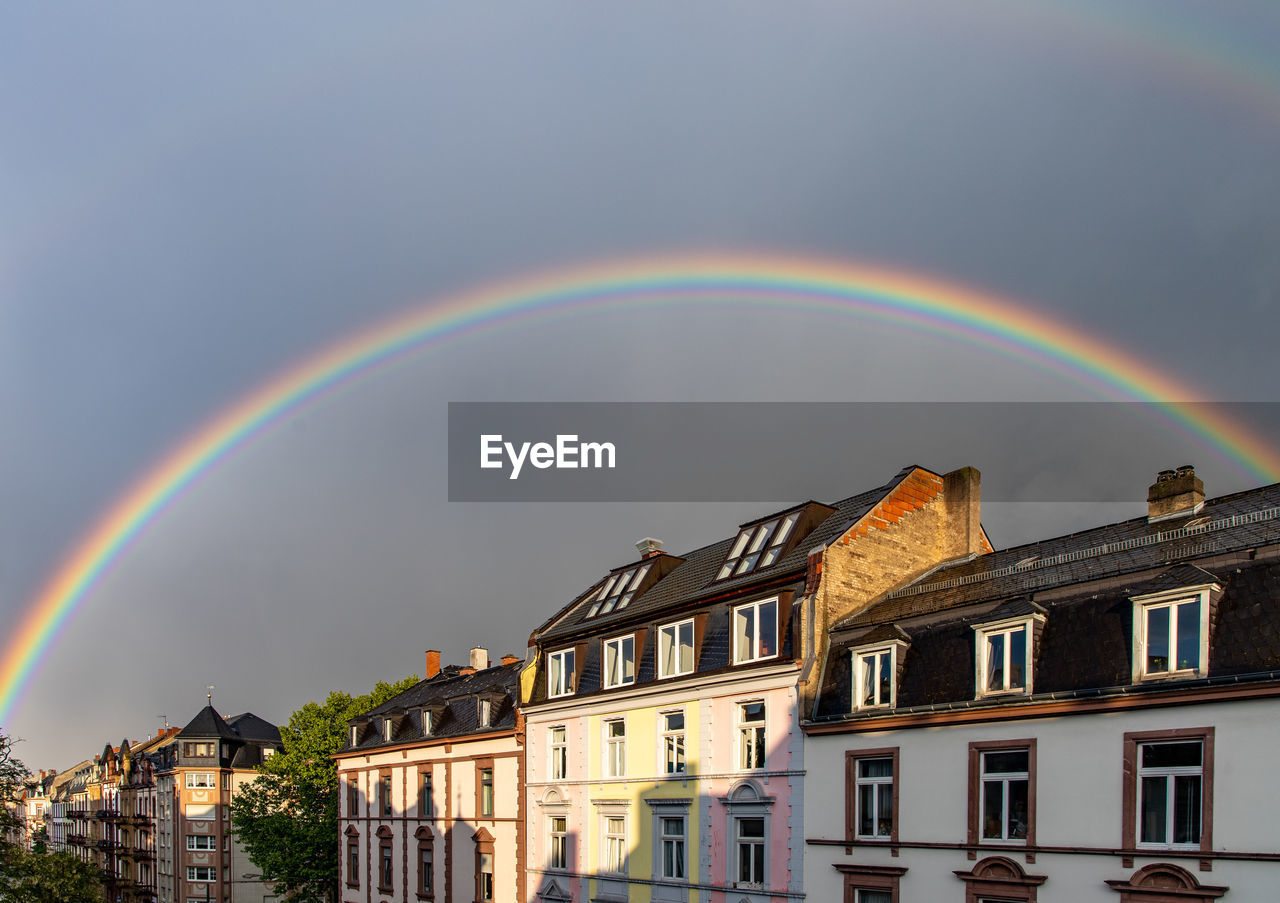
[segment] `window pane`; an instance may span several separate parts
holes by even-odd
[[[1200,601],[1196,601],[1177,606],[1177,668],[1182,670],[1199,668],[1200,646]]]
[[[687,623],[679,626],[679,670],[683,673],[689,673],[693,671],[693,623]]]
[[[1009,688],[1025,689],[1026,684],[1025,678],[1026,652],[1026,628],[1021,628],[1009,634],[1010,653],[1009,658]]]
[[[892,655],[888,652],[884,652],[879,655],[879,704],[888,705],[891,699],[892,675],[891,670]]]
[[[664,715],[665,723],[665,729],[668,731],[679,731],[684,729],[685,725],[685,717],[683,712],[675,712],[673,713],[668,713]]]
[[[1028,781],[1022,780],[1010,780],[1008,784],[1008,820],[1006,838],[1011,839],[1026,839],[1027,835],[1028,813]]]
[[[777,619],[776,602],[769,602],[759,606],[760,656],[771,656],[777,652]]]
[[[633,682],[635,677],[634,646],[634,637],[626,637],[622,643],[622,680],[624,683]]]
[[[860,777],[868,778],[877,777],[892,777],[892,758],[887,758],[858,759],[859,773]]]
[[[1029,766],[1029,750],[1014,750],[1008,751],[983,753],[983,768],[984,774],[1002,773],[1027,773]]]
[[[877,789],[878,800],[876,834],[880,836],[889,837],[892,833],[893,813],[892,806],[893,802],[891,788],[888,784],[880,784]]]
[[[1164,743],[1151,743],[1142,745],[1142,768],[1189,767],[1201,766],[1202,746],[1200,741]]]
[[[1141,783],[1142,801],[1140,841],[1146,843],[1166,843],[1167,807],[1167,778],[1162,776],[1143,778]]]
[[[892,895],[889,891],[860,889],[856,891],[855,903],[892,903]]]
[[[875,693],[874,670],[875,656],[860,656],[862,696],[860,705],[864,707],[874,705]]]
[[[659,660],[660,676],[668,676],[675,673],[678,668],[676,656],[676,635],[677,631],[674,626],[662,628],[659,632]]]
[[[983,784],[983,826],[982,837],[987,838],[1001,838],[1004,818],[1004,783],[1000,781],[990,781]]]
[[[1169,639],[1170,617],[1169,607],[1147,609],[1147,626],[1146,635],[1147,657],[1146,671],[1151,672],[1164,672],[1169,670]]]
[[[1198,844],[1200,840],[1201,782],[1199,774],[1174,777],[1174,843],[1185,844]]]
[[[738,834],[739,838],[750,839],[750,838],[763,839],[764,835],[763,818],[742,818],[738,820]]]
[[[1004,690],[1004,648],[1005,638],[1003,634],[992,634],[987,637],[987,691]]]
[[[735,611],[735,649],[738,660],[748,660],[755,657],[755,610],[749,606]]]
[[[875,785],[863,785],[858,788],[859,801],[858,808],[859,820],[857,833],[862,836],[874,836],[876,803],[875,802]]]

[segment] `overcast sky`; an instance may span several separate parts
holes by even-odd
[[[30,4],[6,8],[0,32],[0,610],[11,626],[112,503],[188,434],[277,373],[367,326],[497,280],[622,258],[692,252],[798,254],[895,268],[998,293],[1100,336],[1217,400],[1276,401],[1280,234],[1280,11],[1273,2],[1192,4],[967,2],[414,3]],[[769,504],[449,503],[446,476],[445,407],[451,401],[664,401],[1089,400],[1078,386],[991,350],[905,327],[777,308],[578,312],[495,325],[429,349],[290,418],[228,459],[164,512],[94,589],[52,646],[8,724],[29,766],[59,768],[197,713],[210,683],[225,715],[249,710],[278,723],[308,700],[421,672],[424,648],[461,663],[472,644],[521,655],[535,626],[655,535],[674,553],[727,537]],[[810,475],[803,495],[831,501],[883,482],[902,464],[979,467],[992,485],[1014,461],[1065,467],[1052,435],[1027,430],[981,460],[961,460],[945,435],[886,452],[885,462]],[[1143,512],[1142,504],[988,504],[983,520],[1000,547]],[[1212,496],[1257,482],[1213,450],[1143,449],[1150,476],[1192,454]],[[1069,464],[1085,473],[1105,469],[1114,450],[1104,438]]]

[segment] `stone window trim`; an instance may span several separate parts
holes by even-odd
[[[1207,677],[1209,669],[1209,648],[1213,594],[1222,591],[1219,584],[1211,583],[1131,597],[1133,605],[1131,637],[1132,644],[1131,675],[1133,683]],[[1193,669],[1180,669],[1172,667],[1163,671],[1147,673],[1148,612],[1185,602],[1199,601],[1199,632],[1198,665]],[[1170,649],[1170,654],[1176,657],[1176,649]],[[1174,632],[1176,641],[1176,626]]]
[[[1106,884],[1119,893],[1119,903],[1211,903],[1227,893],[1229,887],[1201,885],[1189,871],[1177,865],[1166,863],[1153,863],[1140,868],[1128,879],[1116,879],[1106,880]]]
[[[1181,728],[1158,731],[1128,732],[1124,733],[1122,819],[1122,841],[1126,850],[1139,855],[1151,856],[1155,850],[1149,845],[1138,848],[1138,756],[1141,745],[1145,743],[1176,741],[1200,741],[1202,745],[1201,824],[1199,851],[1210,852],[1213,847],[1214,727],[1210,726],[1197,728]]]
[[[475,845],[475,883],[474,890],[476,903],[489,903],[494,897],[496,890],[493,886],[496,881],[497,864],[494,855],[495,838],[487,829],[481,828],[471,836]],[[488,856],[492,871],[488,873],[482,872],[482,862],[484,856]],[[490,886],[487,895],[484,885],[485,873],[489,876]]]
[[[726,834],[736,854],[725,856],[725,878],[726,886],[751,892],[768,894],[772,877],[769,870],[769,858],[767,854],[772,836],[771,831],[771,811],[776,801],[776,797],[765,795],[760,784],[756,780],[745,778],[733,783],[725,796],[715,798],[726,810]],[[740,887],[735,876],[738,859],[736,852],[738,820],[745,818],[763,818],[763,833],[766,852],[762,887]]]
[[[418,862],[417,898],[421,900],[433,900],[435,896],[434,891],[434,834],[428,826],[422,825],[416,829],[414,836],[417,842]],[[424,857],[424,852],[431,853],[433,869],[430,875],[424,875],[422,865]]]
[[[349,887],[359,887],[360,883],[359,868],[359,831],[353,825],[348,825],[344,832],[346,839],[346,848],[347,852],[345,884]],[[354,862],[355,868],[351,867]]]
[[[496,802],[496,778],[493,758],[475,759],[475,818],[480,819],[491,819],[495,818]],[[486,772],[488,777],[487,786],[490,792],[486,801],[484,794]],[[486,813],[486,803],[488,810]]]
[[[379,856],[377,876],[378,882],[377,886],[379,891],[388,894],[392,893],[394,877],[394,858],[392,848],[392,842],[393,836],[390,828],[384,825],[377,829],[376,834],[378,841]],[[391,865],[390,869],[384,868],[383,863],[390,861]]]
[[[872,890],[890,893],[892,903],[899,903],[899,884],[901,876],[909,870],[905,867],[843,864],[835,864],[834,868],[842,874],[844,882],[843,903],[857,903],[857,891],[862,890]]]
[[[967,844],[971,846],[1012,844],[1033,849],[1036,843],[1036,828],[1037,742],[1035,738],[977,741],[969,743],[968,764],[968,815]],[[982,753],[987,752],[1027,750],[1028,756],[1028,775],[1027,822],[1026,837],[1017,841],[984,840],[981,835],[982,795]],[[968,859],[977,859],[976,848],[968,851]],[[1034,853],[1027,853],[1028,861],[1034,863]]]
[[[883,747],[846,751],[846,783],[845,787],[846,805],[846,842],[851,845],[892,845],[898,843],[900,814],[899,799],[900,775],[900,747]],[[892,824],[888,840],[865,838],[859,838],[857,830],[858,798],[857,768],[859,760],[889,758],[892,762]]]
[[[689,811],[694,802],[693,798],[649,798],[645,799],[651,810],[653,828],[650,833],[652,841],[651,859],[654,880],[669,883],[688,883],[690,872],[689,857],[691,852],[696,853],[697,849],[690,841],[689,834],[690,822]],[[661,874],[664,866],[662,845],[663,839],[661,828],[663,818],[683,817],[685,823],[684,846],[686,859],[684,863],[685,879],[666,878]]]
[[[1039,886],[1045,883],[1047,875],[1028,875],[1017,862],[1005,856],[993,856],[982,859],[968,872],[957,870],[953,873],[966,884],[965,903],[976,903],[990,897],[1022,903],[1037,903],[1037,893]]]

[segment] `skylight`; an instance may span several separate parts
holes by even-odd
[[[629,604],[650,568],[651,564],[645,563],[621,572],[610,575],[601,588],[591,599],[591,605],[586,617],[592,617],[623,609]]]
[[[793,512],[765,522],[743,528],[739,534],[716,579],[721,580],[770,566],[777,560],[799,516],[799,512]]]

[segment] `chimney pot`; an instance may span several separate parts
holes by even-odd
[[[425,651],[426,671],[423,679],[430,679],[437,675],[440,671],[440,650],[429,649]]]
[[[504,654],[501,659],[502,665],[507,666],[514,664],[520,660],[517,656],[510,654]]]
[[[471,675],[476,673],[476,669],[470,666],[466,666],[459,669],[459,674],[463,676]]]
[[[663,541],[650,537],[646,537],[636,543],[636,547],[641,554],[643,558],[647,559],[662,554]]]
[[[489,665],[488,653],[486,647],[472,647],[470,651],[470,667],[476,671],[487,669]]]
[[[1165,470],[1158,473],[1155,483],[1148,488],[1148,521],[1152,522],[1193,513],[1202,506],[1204,499],[1204,489],[1202,481],[1196,477],[1193,465],[1184,465],[1175,470]]]

